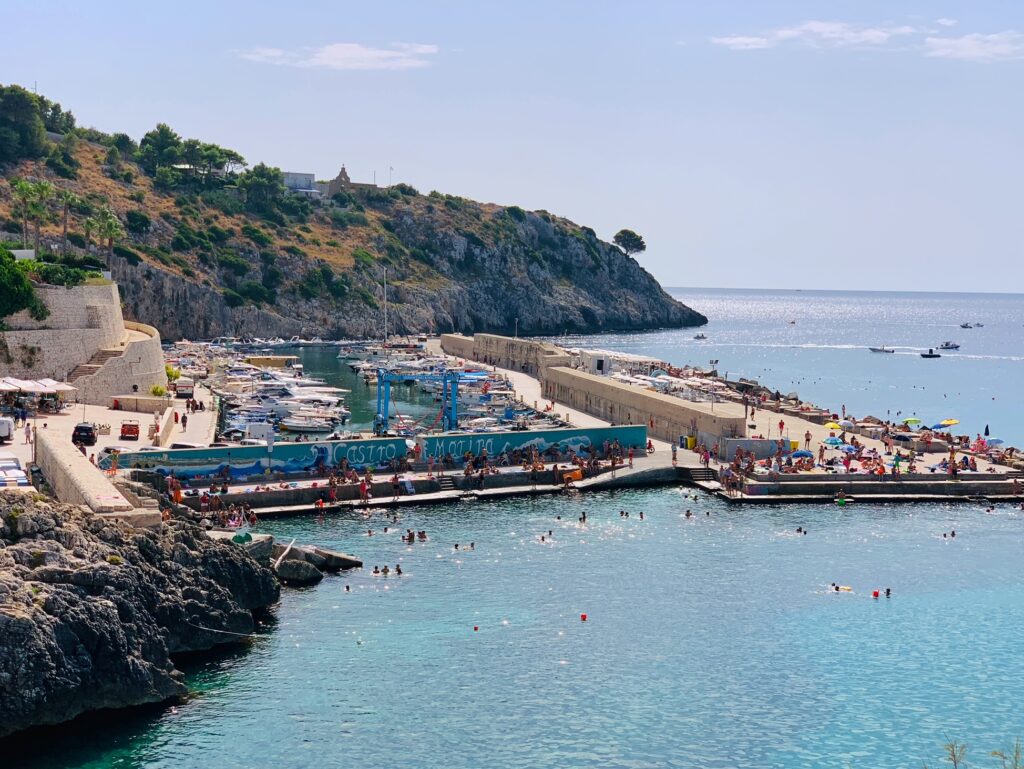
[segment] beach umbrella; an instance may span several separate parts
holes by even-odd
[[[855,447],[850,445],[842,445],[837,447],[838,450],[847,453],[855,453],[859,450]]]
[[[988,424],[987,423],[984,429],[984,436],[988,437],[990,434],[990,429]]]
[[[842,445],[842,441],[837,437],[831,436],[825,439],[824,439],[823,443],[830,446],[837,446]]]
[[[932,426],[928,429],[935,430],[941,430],[946,426],[941,423],[939,423],[937,424]]]
[[[1003,444],[1005,442],[1001,439],[995,438],[990,438],[985,441],[990,446],[994,446]]]
[[[831,421],[823,425],[829,429],[841,429],[842,425],[833,421]]]
[[[855,423],[849,419],[845,419],[840,421],[840,426],[847,429],[855,427]]]
[[[799,450],[792,453],[791,456],[794,458],[813,458],[814,456],[813,452],[804,450]]]
[[[943,426],[951,426],[959,424],[959,420],[955,419],[943,419],[940,424]]]
[[[914,439],[908,435],[897,434],[892,436],[893,440],[900,441],[911,441]]]
[[[907,424],[919,424],[922,420],[918,418],[914,417],[904,418],[903,422]]]

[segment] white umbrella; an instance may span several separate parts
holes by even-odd
[[[6,379],[0,379],[0,392],[15,392],[19,391],[19,388],[7,382]]]
[[[18,391],[36,394],[55,394],[56,390],[34,380],[23,380],[12,377],[4,379],[7,383],[16,387]]]

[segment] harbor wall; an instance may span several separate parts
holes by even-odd
[[[442,334],[440,338],[441,347],[444,352],[450,355],[465,359],[474,359],[474,338],[465,336],[460,334]]]
[[[404,438],[381,438],[351,441],[332,441],[289,443],[278,443],[271,447],[261,446],[241,446],[142,452],[125,452],[119,455],[118,464],[120,469],[149,469],[164,475],[173,474],[178,478],[221,477],[228,470],[232,478],[253,477],[265,474],[268,470],[273,473],[288,473],[307,472],[323,465],[336,465],[345,460],[354,468],[373,466],[405,457],[409,447]]]
[[[132,511],[134,507],[114,486],[101,471],[91,464],[88,460],[71,442],[65,434],[52,433],[44,430],[36,430],[36,463],[56,496],[62,502],[86,506],[95,513],[111,513]]]
[[[563,349],[551,343],[528,339],[515,338],[490,334],[476,334],[473,338],[473,350],[472,358],[477,362],[522,372],[535,376],[542,380],[547,370],[555,366],[567,366],[571,361],[570,355]],[[461,341],[459,346],[465,346]]]
[[[646,447],[647,428],[642,425],[623,425],[612,427],[573,428],[550,430],[518,431],[475,433],[453,433],[420,437],[419,442],[423,447],[423,457],[441,458],[449,454],[457,459],[468,451],[478,456],[485,450],[490,458],[495,458],[503,452],[533,448],[543,452],[554,446],[563,452],[571,448],[578,453],[590,446],[600,447],[606,440],[610,442],[618,441],[625,449]]]
[[[714,412],[710,403],[688,401],[672,396],[620,383],[611,379],[565,367],[548,368],[542,382],[542,390],[545,397],[612,423],[645,423],[651,436],[674,443],[680,436],[704,435],[715,439],[745,435],[745,421],[743,417]]]
[[[77,401],[95,405],[107,405],[112,393],[123,392],[135,385],[140,393],[146,394],[154,384],[166,388],[167,380],[159,332],[154,327],[125,320],[124,328],[135,332],[143,338],[127,339],[120,354],[106,360],[95,373],[80,377],[73,384],[78,388]]]

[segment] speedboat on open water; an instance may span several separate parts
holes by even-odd
[[[894,349],[885,347],[884,345],[880,347],[869,347],[870,351],[878,353],[895,353]]]
[[[960,345],[954,342],[950,341],[944,341],[939,347],[940,350],[956,350],[960,348]]]
[[[927,353],[922,352],[920,355],[923,358],[930,359],[937,358],[941,358],[941,354],[935,352],[930,347]]]

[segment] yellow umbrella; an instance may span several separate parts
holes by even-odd
[[[951,426],[959,424],[959,420],[955,419],[945,419],[940,422],[941,425],[947,426]]]
[[[842,429],[841,425],[833,421],[831,421],[823,425],[829,429]]]

